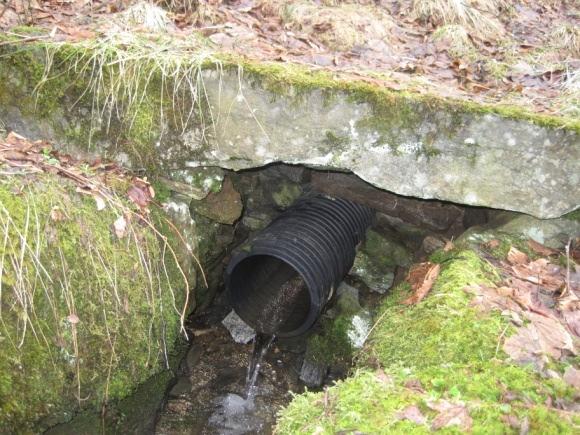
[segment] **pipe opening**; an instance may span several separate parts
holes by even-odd
[[[283,335],[295,330],[305,323],[310,312],[311,304],[311,297],[306,284],[301,276],[292,266],[280,259],[266,255],[255,255],[247,258],[238,263],[230,274],[230,285],[235,290],[231,292],[233,307],[240,317],[246,322],[262,333]]]

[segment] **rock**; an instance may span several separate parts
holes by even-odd
[[[511,219],[507,223],[496,228],[497,231],[532,239],[539,243],[551,248],[558,249],[563,248],[568,242],[570,238],[578,237],[580,234],[580,222],[565,218],[540,220],[531,216],[520,215]]]
[[[201,358],[202,352],[202,348],[194,344],[190,348],[187,353],[185,360],[185,369],[187,373],[193,373],[195,369]]]
[[[212,192],[217,193],[221,190],[224,177],[224,171],[219,168],[211,167],[201,167],[197,168],[189,168],[171,171],[168,177],[159,177],[160,180],[171,190],[180,194],[196,200],[201,200],[205,198]]]
[[[242,344],[246,344],[251,342],[254,338],[256,334],[254,330],[248,325],[232,310],[224,319],[222,323],[228,330],[233,339],[237,343]]]
[[[422,243],[422,249],[425,253],[425,254],[429,255],[438,250],[443,248],[446,243],[444,239],[440,237],[432,236],[426,236]]]
[[[338,314],[350,314],[355,313],[361,310],[361,307],[359,301],[359,290],[349,285],[342,281],[337,290],[337,299],[336,303]]]
[[[186,245],[182,243],[175,247],[180,259],[180,264],[184,271],[190,283],[195,284],[196,280],[196,267],[191,254],[197,249],[197,243],[196,239],[198,236],[196,225],[192,218],[189,210],[189,206],[185,198],[175,195],[170,200],[163,204],[163,208],[173,224],[178,230]]]
[[[526,239],[531,239],[550,248],[561,249],[568,243],[569,239],[577,237],[580,233],[580,222],[575,220],[564,218],[542,220],[530,216],[504,212],[500,214],[493,220],[484,226],[470,228],[456,240],[459,243],[465,241],[469,243],[484,243],[494,238],[500,239],[504,236],[508,236]]]
[[[383,236],[374,230],[367,231],[366,239],[362,247],[358,250],[353,267],[349,274],[360,279],[373,291],[380,293],[385,293],[392,285],[394,278],[394,270],[396,266],[406,266],[410,264],[411,256],[407,249],[402,245],[393,240]]]
[[[405,198],[387,191],[380,190],[358,178],[354,177],[350,174],[336,173],[314,172],[312,176],[312,186],[315,190],[354,201],[368,206],[384,214],[401,219],[409,224],[430,230],[441,231],[447,230],[458,220],[463,219],[463,210],[458,206],[437,201],[419,201],[414,198]]]
[[[299,184],[288,182],[282,180],[278,182],[277,188],[272,192],[272,197],[275,204],[281,209],[286,209],[295,202],[295,200],[299,198],[302,193],[302,190]]]
[[[399,195],[523,212],[541,218],[555,218],[574,210],[580,203],[580,136],[575,128],[556,118],[549,123],[529,117],[523,111],[516,116],[501,114],[487,106],[468,105],[452,100],[426,99],[420,95],[391,93],[367,84],[363,87],[348,82],[341,91],[341,82],[330,82],[318,88],[301,86],[300,73],[275,74],[267,64],[241,74],[238,68],[204,68],[196,82],[203,81],[203,101],[197,101],[199,107],[212,113],[189,112],[193,104],[187,102],[199,96],[199,88],[188,92],[188,84],[195,79],[176,74],[181,86],[168,75],[167,89],[175,88],[183,101],[170,116],[159,110],[159,92],[146,87],[137,104],[112,104],[94,114],[91,102],[99,99],[91,90],[104,91],[97,86],[91,86],[90,77],[72,68],[66,44],[50,46],[28,43],[26,62],[16,62],[23,54],[17,47],[3,46],[0,71],[0,116],[7,130],[16,129],[32,139],[49,139],[70,151],[89,150],[114,157],[124,152],[134,167],[142,167],[144,162],[162,172],[184,166],[216,166],[236,170],[258,167],[275,162],[313,166],[338,171],[350,171],[372,185]],[[126,68],[138,68],[140,60],[128,55],[129,45],[121,41],[113,47]],[[28,71],[43,68],[47,63],[54,67],[41,79]],[[82,100],[78,98],[83,89],[89,89]],[[172,107],[169,96],[163,107]],[[42,86],[50,86],[49,92],[44,92]],[[132,122],[138,113],[140,122]],[[122,101],[122,95],[111,95]],[[124,143],[140,145],[132,148]]]
[[[180,376],[177,380],[176,384],[172,387],[169,393],[169,397],[178,398],[184,396],[191,393],[192,386],[190,381],[188,377],[184,376]]]
[[[266,227],[270,223],[272,219],[269,215],[261,213],[255,213],[250,211],[248,214],[243,216],[242,221],[243,225],[249,229],[253,231],[257,231],[262,229]]]
[[[214,221],[219,223],[231,225],[241,217],[243,206],[240,194],[235,190],[230,179],[226,178],[223,183],[221,190],[216,193],[212,192],[203,200],[199,201],[193,200],[190,206],[193,212],[198,213]]]
[[[328,368],[326,364],[321,363],[305,358],[302,365],[300,373],[300,380],[304,382],[307,386],[313,388],[321,386],[325,379]]]

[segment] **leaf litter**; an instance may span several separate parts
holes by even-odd
[[[580,277],[580,265],[570,261],[569,255],[567,266],[552,263],[553,259],[561,258],[561,252],[545,246],[531,239],[527,244],[533,253],[542,257],[532,260],[530,256],[512,246],[507,254],[507,261],[499,261],[489,258],[501,273],[503,280],[498,286],[473,285],[465,288],[466,292],[474,295],[471,304],[483,311],[500,310],[503,315],[511,319],[515,332],[504,340],[503,349],[510,359],[521,364],[531,364],[538,370],[543,370],[551,358],[557,361],[578,354],[578,340],[580,336],[580,299],[578,298]],[[567,375],[571,379],[575,377],[575,373]],[[490,248],[489,241],[485,248]]]
[[[194,39],[207,41],[211,49],[261,61],[304,64],[316,69],[330,70],[337,77],[360,79],[396,90],[406,90],[480,102],[518,105],[537,112],[573,117],[580,113],[577,103],[577,91],[573,83],[580,64],[578,58],[580,15],[577,2],[558,1],[536,2],[522,0],[510,6],[508,2],[490,2],[493,6],[480,9],[477,2],[433,2],[430,10],[418,10],[417,5],[429,5],[431,2],[354,0],[350,1],[230,0],[151,2],[103,0],[8,0],[0,8],[0,28],[9,31],[19,25],[32,25],[48,29],[46,35],[20,35],[23,42],[43,39],[74,42],[128,29],[145,36],[149,33],[153,42],[160,31],[181,40],[197,35]],[[460,10],[451,14],[437,9],[440,5],[456,5]]]
[[[440,265],[436,263],[425,262],[413,265],[409,272],[406,280],[411,286],[413,294],[402,303],[408,305],[413,305],[418,303],[425,298],[431,289],[440,272]]]

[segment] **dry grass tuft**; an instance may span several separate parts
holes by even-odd
[[[211,64],[213,69],[221,72],[221,63],[195,39],[176,40],[160,33],[153,45],[151,40],[131,31],[112,31],[98,39],[73,43],[51,44],[47,48],[46,62],[44,75],[36,90],[41,89],[59,76],[58,70],[66,65],[65,74],[88,77],[88,84],[79,101],[87,95],[92,95],[91,132],[104,126],[108,130],[114,118],[120,115],[128,117],[128,128],[132,129],[144,106],[151,103],[156,104],[161,126],[171,117],[172,124],[184,131],[194,121],[206,129],[214,127],[211,113],[200,109],[207,103],[203,74],[204,65]],[[63,48],[67,54],[64,60],[58,53]],[[151,100],[151,94],[158,95],[157,102]],[[55,58],[59,59],[60,65],[53,65]],[[172,106],[167,108],[167,99]]]
[[[363,45],[373,40],[387,40],[394,21],[383,9],[372,6],[367,6],[351,4],[342,4],[338,6],[318,6],[311,2],[294,2],[287,5],[280,15],[287,25],[294,30],[307,33],[332,50],[347,51],[358,45]]]
[[[550,38],[553,42],[554,46],[564,51],[574,57],[580,57],[580,27],[567,23],[559,26],[552,32]]]
[[[172,23],[168,16],[166,11],[158,6],[144,1],[139,1],[120,13],[114,16],[115,23],[124,28],[125,30],[137,28],[153,32],[163,32],[168,30],[172,25]]]
[[[473,34],[483,37],[490,38],[494,38],[504,33],[504,27],[498,18],[501,11],[510,5],[504,0],[413,0],[412,7],[412,15],[416,18],[422,21],[431,23],[438,26],[443,25],[460,25],[466,28]]]
[[[433,33],[433,38],[436,40],[442,40],[449,44],[449,54],[455,57],[462,57],[474,51],[474,45],[466,28],[462,25],[450,24],[451,25],[446,25],[439,28]]]

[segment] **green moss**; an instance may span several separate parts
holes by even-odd
[[[351,317],[345,313],[333,319],[324,319],[321,326],[321,332],[311,336],[308,340],[306,359],[319,363],[324,364],[350,363],[354,350],[348,337],[348,332],[351,325]]]
[[[575,221],[580,222],[580,209],[578,209],[574,211],[566,214],[567,215],[562,216],[563,218]]]
[[[350,141],[346,136],[342,135],[338,135],[334,133],[331,131],[326,131],[325,136],[325,138],[323,142],[327,145],[334,147],[340,147],[346,145],[348,145]]]
[[[280,187],[272,192],[272,198],[277,206],[284,209],[288,207],[293,204],[296,199],[300,196],[302,192],[301,188],[298,184],[287,182],[281,182]]]
[[[446,98],[425,94],[417,94],[406,91],[396,91],[360,80],[342,79],[327,71],[314,71],[301,65],[266,62],[257,62],[225,56],[220,57],[226,66],[242,66],[246,72],[258,78],[267,89],[274,93],[286,95],[290,92],[307,92],[313,90],[325,90],[333,92],[346,92],[354,101],[370,103],[379,114],[386,110],[391,114],[403,119],[415,116],[414,110],[418,104],[433,111],[442,110],[449,113],[496,114],[503,117],[526,121],[549,128],[566,128],[580,133],[580,123],[577,119],[533,113],[524,108],[505,105],[490,105]]]
[[[173,347],[179,328],[179,315],[184,299],[183,283],[171,256],[164,253],[158,235],[145,226],[129,223],[126,238],[119,239],[113,235],[111,227],[120,212],[111,207],[97,212],[93,198],[76,194],[74,185],[56,179],[49,175],[30,176],[23,189],[21,181],[5,177],[0,184],[0,227],[6,241],[0,248],[0,256],[3,260],[0,338],[3,348],[0,358],[0,426],[9,431],[40,430],[46,426],[70,418],[72,410],[101,407],[102,403],[127,396],[137,384],[145,380],[164,366],[164,349]],[[40,421],[45,415],[52,415],[50,421]]]
[[[504,361],[505,357],[499,344],[502,336],[510,336],[511,325],[497,313],[483,314],[470,306],[470,297],[462,290],[466,285],[478,283],[489,285],[496,275],[473,251],[456,251],[443,263],[441,273],[428,297],[413,307],[402,305],[401,301],[408,296],[409,287],[406,283],[396,288],[383,304],[369,343],[358,357],[359,369],[352,376],[321,393],[312,393],[296,396],[291,404],[280,413],[277,431],[283,433],[359,431],[366,433],[429,433],[429,425],[418,425],[406,420],[401,421],[396,415],[407,406],[415,404],[430,421],[437,415],[426,404],[439,399],[464,403],[473,419],[473,433],[511,433],[503,418],[509,414],[520,421],[527,418],[534,433],[573,433],[575,421],[568,417],[562,417],[559,412],[543,405],[549,396],[571,401],[574,391],[558,380],[544,380],[530,368],[513,365]],[[421,384],[424,391],[405,387],[409,381]],[[458,428],[451,427],[442,431],[450,433],[460,433]]]

